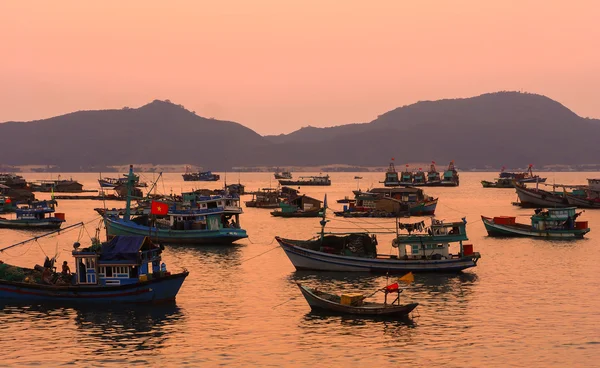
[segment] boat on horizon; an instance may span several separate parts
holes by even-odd
[[[302,176],[298,178],[300,179],[294,180],[284,180],[280,179],[279,182],[281,185],[302,186],[330,186],[331,184],[330,175],[321,175],[319,176]]]
[[[109,177],[97,179],[101,188],[114,188],[128,184],[127,183],[127,174],[123,174],[123,177],[117,178],[109,178]],[[136,182],[135,186],[138,187],[147,187],[147,183],[139,181],[139,177],[140,176],[136,175]]]
[[[78,242],[74,244],[72,254],[75,266],[73,272],[57,272],[54,266],[55,258],[47,258],[43,266],[37,265],[31,269],[10,265],[0,261],[0,299],[7,301],[42,303],[46,302],[67,304],[74,303],[110,304],[115,303],[153,303],[174,301],[183,283],[189,272],[184,269],[180,272],[172,273],[168,271],[161,257],[162,249],[145,236],[117,236],[103,243],[94,238],[89,247],[81,248]],[[0,249],[0,252],[57,232],[55,231]],[[83,222],[72,226],[83,226]]]
[[[292,179],[292,174],[290,171],[286,171],[286,170],[281,171],[280,172],[279,167],[274,174],[274,178],[277,179]]]
[[[393,163],[394,159],[393,157],[385,174],[385,178],[383,182],[380,182],[385,185],[383,186],[389,187],[393,187],[400,186],[400,181],[398,173],[395,168],[394,161]]]
[[[529,237],[551,239],[574,239],[583,238],[590,230],[587,221],[575,221],[582,212],[576,213],[576,207],[560,208],[536,209],[535,213],[531,217],[531,223],[527,224],[517,223],[515,216],[504,216],[489,218],[491,217],[481,216],[483,222],[489,236],[522,237]]]
[[[492,182],[484,180],[481,181],[483,188],[514,188],[516,184],[515,185],[515,180],[510,178],[497,178]]]
[[[251,208],[259,208],[272,209],[279,208],[279,204],[281,203],[281,194],[279,188],[262,188],[257,191],[252,193],[252,199],[245,202],[245,206]]]
[[[505,169],[507,169],[503,166],[499,175],[499,178],[507,179],[511,179],[519,183],[534,183],[538,182],[541,183],[545,182],[548,178],[542,178],[538,175],[534,175],[532,169],[533,165],[529,163],[527,171],[523,172],[506,172]]]
[[[186,166],[186,171],[182,176],[184,181],[216,181],[220,180],[220,175],[216,174],[214,174],[210,171],[200,172],[191,172],[189,166]]]

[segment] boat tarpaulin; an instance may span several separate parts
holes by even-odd
[[[136,262],[138,253],[145,241],[146,237],[144,236],[115,236],[111,241],[103,244],[100,257],[100,261],[129,261]]]

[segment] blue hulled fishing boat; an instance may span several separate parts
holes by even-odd
[[[145,303],[173,301],[189,272],[185,270],[175,273],[168,272],[165,264],[161,262],[161,247],[152,243],[148,237],[138,236],[118,236],[103,244],[94,239],[89,248],[80,248],[80,243],[75,243],[72,253],[77,270],[72,274],[65,260],[61,273],[57,273],[54,265],[55,259],[46,259],[43,266],[37,265],[32,269],[9,265],[0,261],[0,299],[30,302],[75,303]],[[56,231],[1,249],[0,252],[57,232]],[[69,227],[81,226],[84,224],[80,223]]]
[[[33,202],[29,205],[21,205],[16,208],[15,218],[8,218],[0,217],[0,228],[23,229],[27,230],[42,229],[47,230],[60,228],[65,221],[64,213],[55,213],[55,207],[56,201],[52,200],[48,201],[37,201]]]
[[[133,181],[134,177],[133,168],[130,166],[127,201],[124,215],[107,215],[104,219],[107,236],[126,235],[150,236],[155,242],[162,244],[230,244],[240,239],[247,238],[246,230],[241,229],[239,216],[242,212],[238,196],[223,195],[207,196],[197,196],[190,198],[181,206],[154,201],[152,203],[150,214],[131,215],[131,197],[130,192],[134,185]]]

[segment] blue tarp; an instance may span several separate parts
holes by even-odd
[[[116,261],[130,261],[137,264],[137,258],[139,251],[144,243],[146,236],[115,236],[111,241],[103,244],[99,259],[101,262]]]

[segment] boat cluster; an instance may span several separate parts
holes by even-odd
[[[337,217],[395,217],[396,230],[390,244],[383,245],[383,249],[393,249],[392,255],[380,252],[376,233],[365,230],[337,233],[327,231],[327,196],[322,200],[310,197],[291,187],[264,188],[245,194],[244,185],[228,186],[219,191],[196,190],[168,196],[139,196],[140,180],[131,167],[128,174],[116,179],[102,179],[101,185],[122,187],[125,209],[96,209],[102,216],[107,242],[99,242],[99,233],[84,249],[76,242],[72,252],[75,269],[72,273],[66,263],[60,271],[54,267],[55,259],[47,259],[44,265],[27,269],[0,264],[0,297],[33,300],[72,301],[151,302],[174,299],[188,273],[184,271],[168,272],[160,256],[166,244],[230,244],[249,236],[241,223],[242,208],[240,195],[252,194],[252,199],[245,202],[247,208],[270,209],[273,217],[320,217],[321,231],[313,238],[300,240],[277,236],[276,240],[297,270],[394,274],[406,274],[400,281],[377,290],[384,294],[385,301],[381,303],[367,302],[371,295],[346,293],[337,295],[299,284],[299,288],[311,307],[343,313],[405,315],[417,307],[416,303],[401,304],[399,284],[412,281],[412,273],[433,272],[458,272],[476,266],[481,256],[467,239],[466,218],[456,221],[439,220],[434,217],[438,199],[427,195],[413,181],[390,185],[395,169],[392,162],[386,174],[384,187],[353,191],[354,196],[338,201],[344,204],[344,210],[332,212]],[[518,223],[515,216],[481,217],[489,236],[524,236],[544,238],[573,239],[580,238],[590,231],[587,222],[578,220],[581,214],[569,201],[569,193],[526,188],[524,183],[533,177],[530,167],[529,175],[511,177],[523,205],[536,207],[529,224]],[[0,219],[0,227],[58,229],[65,221],[64,214],[54,212],[57,204],[54,200],[28,203],[16,209],[16,219]],[[585,194],[585,200],[592,206],[600,201],[600,180],[590,179],[586,187],[573,188]],[[452,162],[447,171],[449,175],[437,175],[441,182],[446,178],[458,186],[458,174]],[[0,210],[12,206],[12,197],[0,195]],[[412,216],[431,216],[430,220],[412,222],[399,219]],[[327,177],[313,177],[297,185],[313,185]],[[18,243],[2,249],[6,249],[23,244]],[[396,296],[388,303],[388,295]],[[434,183],[427,178],[424,183]],[[32,238],[38,239],[51,233]],[[538,185],[542,180],[536,177]]]

